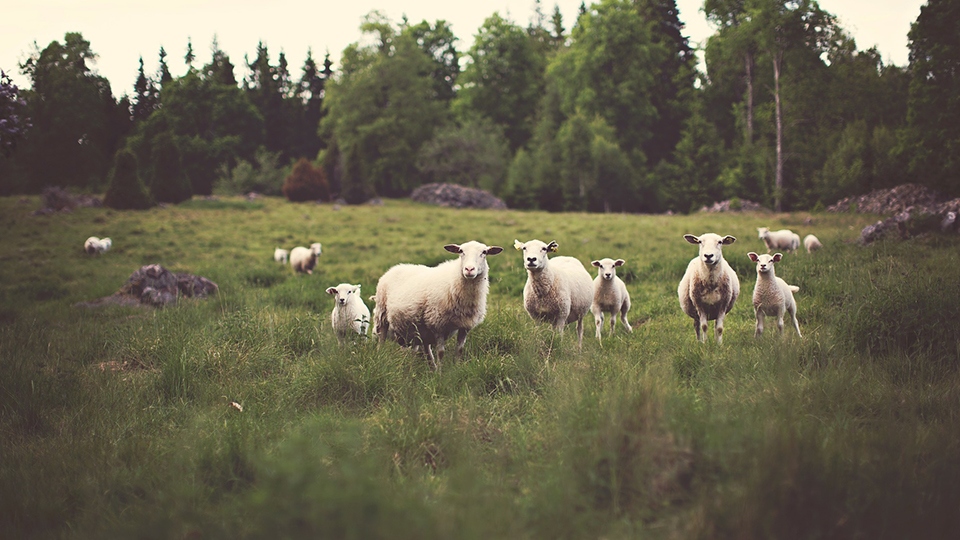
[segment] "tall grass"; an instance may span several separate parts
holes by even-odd
[[[346,207],[226,198],[136,212],[86,208],[64,215],[31,216],[38,201],[0,200],[0,317],[0,536],[14,538],[238,538],[599,538],[952,538],[960,526],[960,444],[960,238],[935,235],[862,247],[850,242],[873,215],[793,215],[629,216],[437,209],[394,200],[381,207]],[[508,247],[514,239],[558,240],[561,252],[585,262],[607,256],[627,259],[620,272],[633,298],[633,330],[593,339],[593,320],[587,316],[584,349],[578,352],[572,327],[561,335],[531,321],[520,304],[526,273],[513,250],[492,258],[488,318],[468,336],[465,360],[448,355],[436,373],[414,352],[367,338],[340,346],[328,322],[332,301],[323,289],[341,282],[359,283],[372,295],[379,276],[395,262],[434,264],[448,257],[441,245],[473,239]],[[739,237],[724,253],[741,278],[743,295],[726,321],[724,345],[696,342],[691,321],[678,308],[675,287],[693,251],[680,235],[710,231]],[[773,331],[755,340],[751,295],[756,271],[745,253],[760,248],[757,225],[817,233],[827,247],[815,254],[788,254],[777,273],[796,286],[803,339]],[[113,293],[139,265],[153,263],[205,276],[220,284],[218,296],[162,309],[77,307],[76,303]],[[272,260],[273,248],[324,243],[315,275],[297,275]],[[112,237],[115,248],[99,258],[84,255],[81,243],[92,234]]]

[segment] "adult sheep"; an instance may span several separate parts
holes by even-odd
[[[290,251],[289,256],[290,264],[296,272],[311,274],[317,263],[317,259],[322,253],[322,247],[320,243],[313,243],[309,249],[301,246],[295,247]]]
[[[791,252],[795,252],[800,247],[800,239],[799,235],[787,229],[783,229],[776,231],[771,231],[766,227],[757,228],[759,238],[764,241],[768,251],[782,250]]]
[[[548,244],[536,239],[526,242],[515,241],[514,247],[523,253],[523,262],[528,274],[523,293],[524,308],[533,320],[550,323],[561,334],[566,324],[577,321],[578,347],[582,348],[583,328],[583,317],[590,310],[594,296],[593,280],[581,262],[573,257],[559,256],[549,260],[548,254],[558,250],[558,242],[552,241]]]
[[[804,237],[803,244],[805,248],[808,253],[818,250],[823,247],[822,244],[816,236],[812,234],[808,234],[808,235]]]
[[[594,297],[591,307],[591,311],[594,317],[596,325],[596,338],[601,341],[601,333],[605,311],[611,315],[610,327],[611,336],[615,329],[618,314],[627,332],[632,332],[632,328],[627,319],[627,313],[631,306],[630,296],[623,281],[616,274],[616,268],[622,265],[626,262],[622,259],[605,258],[598,260],[592,261],[591,265],[598,268],[598,274],[594,281]]]
[[[735,237],[728,235],[723,237],[712,233],[706,233],[698,237],[689,233],[683,236],[688,243],[699,245],[699,255],[690,261],[678,287],[679,302],[683,311],[693,319],[697,339],[702,342],[706,342],[707,336],[708,321],[715,320],[715,335],[718,343],[722,343],[724,317],[732,308],[740,292],[739,278],[723,257],[722,247],[736,242]]]
[[[422,347],[431,368],[438,369],[444,355],[445,341],[457,332],[457,356],[462,358],[467,333],[484,320],[489,289],[489,269],[487,257],[502,253],[502,246],[489,246],[473,240],[459,245],[449,244],[444,246],[445,250],[459,255],[458,259],[449,260],[434,267],[409,264],[395,265],[380,278],[377,284],[374,329],[382,344],[389,336],[405,346]],[[434,357],[434,345],[437,351]]]

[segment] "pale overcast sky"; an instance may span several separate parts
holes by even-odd
[[[209,61],[213,35],[235,65],[238,79],[245,75],[244,54],[253,57],[259,40],[267,45],[273,63],[281,51],[285,52],[293,77],[298,78],[309,47],[319,63],[328,50],[336,63],[344,47],[361,39],[359,28],[363,16],[376,8],[396,23],[405,15],[411,22],[447,20],[458,38],[457,49],[464,54],[473,43],[473,36],[486,18],[496,12],[525,27],[533,15],[534,0],[480,0],[461,2],[446,0],[339,0],[335,1],[255,0],[168,0],[155,6],[126,0],[6,0],[0,22],[0,67],[20,85],[28,88],[29,82],[20,74],[18,64],[30,55],[35,41],[42,49],[53,40],[62,41],[66,32],[81,32],[99,58],[92,67],[109,80],[115,96],[131,93],[137,74],[141,54],[148,74],[156,73],[159,47],[163,46],[168,54],[167,62],[174,77],[185,73],[183,58],[190,37],[199,66]],[[876,45],[886,64],[907,65],[907,32],[926,0],[820,0],[821,7],[839,17],[842,26],[855,37],[860,50]],[[700,11],[704,0],[677,0],[678,8],[692,46],[703,45],[713,31]],[[549,19],[555,4],[560,7],[568,31],[582,0],[542,0],[543,11]]]

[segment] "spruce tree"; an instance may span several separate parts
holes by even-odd
[[[109,175],[109,185],[104,198],[104,205],[111,208],[120,209],[146,209],[154,205],[147,189],[139,174],[136,156],[128,149],[121,149],[115,156],[113,167]]]
[[[150,184],[150,190],[156,201],[167,203],[179,203],[189,199],[192,195],[192,187],[183,167],[180,152],[175,143],[172,134],[168,132],[160,133],[154,140],[151,157],[153,175]]]

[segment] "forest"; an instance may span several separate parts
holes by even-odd
[[[685,35],[675,0],[603,0],[581,7],[575,21],[565,21],[556,5],[550,16],[538,1],[526,27],[494,12],[465,44],[444,21],[392,21],[374,10],[360,24],[366,38],[344,49],[339,65],[309,55],[301,69],[289,65],[282,51],[275,59],[263,42],[239,66],[212,39],[208,60],[200,60],[191,41],[185,47],[186,74],[175,79],[170,72],[171,55],[161,47],[153,70],[141,59],[137,81],[110,82],[91,69],[96,47],[77,32],[37,49],[17,68],[32,82],[29,88],[16,88],[6,75],[0,80],[0,195],[38,193],[49,185],[104,195],[108,207],[141,209],[157,203],[179,203],[195,195],[249,193],[361,203],[373,197],[403,197],[425,182],[450,182],[489,190],[513,208],[558,211],[686,213],[718,200],[750,200],[776,210],[818,210],[844,197],[913,181],[950,196],[960,195],[960,48],[955,21],[960,19],[960,1],[928,0],[909,32],[909,66],[885,65],[876,49],[859,50],[850,34],[814,0],[705,0],[702,8],[717,31],[706,42],[702,67]],[[292,176],[302,185],[284,189]]]

